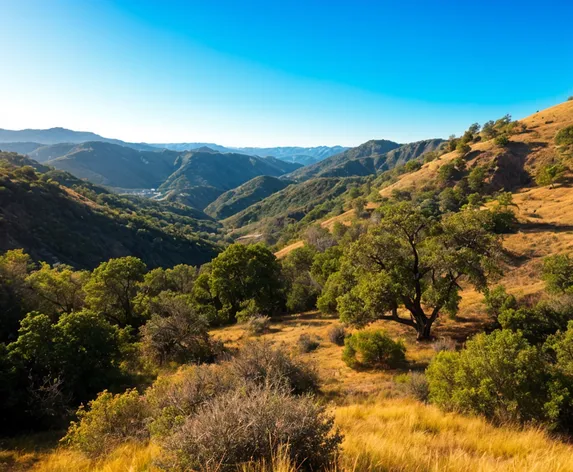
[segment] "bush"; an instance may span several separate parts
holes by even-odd
[[[371,330],[369,331],[359,331],[346,338],[343,354],[343,359],[345,363],[351,367],[367,367],[371,368],[386,367],[395,367],[405,361],[405,353],[406,349],[404,344],[401,340],[397,341],[392,340],[383,330]]]
[[[318,341],[309,335],[305,333],[300,335],[297,344],[299,352],[304,353],[308,353],[313,351],[317,349],[319,345]]]
[[[547,290],[556,293],[573,293],[573,260],[567,255],[553,255],[545,258],[543,262],[542,276],[546,283]]]
[[[318,376],[314,369],[309,365],[290,355],[283,349],[274,347],[267,341],[247,343],[230,363],[230,367],[234,376],[242,382],[264,385],[282,386],[294,394],[312,393],[318,389]]]
[[[221,351],[223,347],[211,338],[207,330],[207,323],[199,317],[190,313],[175,313],[174,315],[166,317],[155,315],[140,329],[142,350],[145,356],[159,365],[171,362],[181,363],[194,362],[212,362]]]
[[[321,470],[331,464],[343,438],[336,432],[332,434],[333,418],[326,414],[324,407],[319,406],[309,397],[293,397],[284,392],[266,388],[230,391],[199,410],[196,415],[189,416],[182,425],[175,430],[174,434],[164,441],[164,449],[167,453],[167,459],[163,465],[166,469],[189,470],[236,470],[239,465],[256,461],[269,461],[287,445],[290,459],[303,470]]]
[[[568,146],[573,145],[573,126],[569,126],[562,129],[556,134],[555,141],[557,145],[564,146]]]
[[[464,155],[471,151],[471,146],[468,144],[464,142],[460,141],[456,146],[456,150],[460,155]]]
[[[174,426],[181,423],[188,416],[195,413],[199,407],[212,400],[217,396],[236,388],[240,383],[227,365],[201,365],[181,367],[176,373],[158,378],[154,383],[145,393],[145,398],[154,421],[150,424],[150,430],[153,435],[164,436],[169,434]]]
[[[508,309],[513,309],[517,307],[517,301],[515,297],[507,293],[505,287],[500,285],[490,290],[488,289],[485,294],[484,302],[486,306],[486,311],[488,315],[493,321],[497,322],[499,315],[504,311]]]
[[[62,442],[91,456],[96,456],[110,451],[120,444],[130,439],[134,440],[143,441],[147,439],[149,435],[146,425],[149,417],[149,410],[144,398],[140,396],[136,390],[132,389],[122,394],[115,395],[106,391],[101,392],[96,399],[89,402],[87,411],[82,405],[77,412],[78,422],[72,422]]]
[[[554,421],[559,415],[559,399],[552,398],[552,381],[549,370],[539,349],[529,344],[520,332],[515,333],[507,330],[496,331],[489,335],[479,334],[467,343],[467,348],[458,353],[450,352],[441,352],[432,361],[426,372],[430,390],[430,400],[442,407],[468,413],[480,414],[498,421]]]
[[[335,325],[330,328],[328,332],[328,337],[331,342],[339,346],[344,346],[344,341],[346,337],[346,331],[343,325]]]
[[[266,316],[253,316],[246,321],[245,326],[246,331],[251,335],[256,336],[260,335],[268,331],[270,324],[270,317]]]
[[[505,147],[506,146],[509,144],[509,139],[507,135],[503,134],[501,134],[494,139],[494,143],[499,146]]]

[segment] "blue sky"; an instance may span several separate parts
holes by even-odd
[[[9,129],[67,127],[131,141],[164,142],[201,141],[234,146],[319,145],[357,145],[369,139],[390,139],[401,142],[459,134],[472,122],[481,122],[510,113],[517,119],[573,96],[573,2],[548,0],[544,2],[514,1],[455,2],[451,1],[279,1],[17,0],[0,0],[0,127]]]

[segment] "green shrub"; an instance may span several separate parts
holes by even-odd
[[[527,340],[532,344],[539,344],[546,340],[546,338],[560,330],[566,329],[568,320],[571,316],[570,311],[562,312],[555,309],[548,302],[537,304],[534,308],[524,307],[517,309],[507,309],[501,312],[498,318],[498,322],[503,329],[509,329],[513,331],[520,331]]]
[[[568,146],[573,145],[573,126],[569,126],[562,129],[556,134],[555,141],[557,145],[562,146]]]
[[[343,353],[343,359],[345,363],[351,367],[367,367],[371,368],[388,367],[395,367],[405,361],[405,353],[406,349],[404,344],[401,340],[397,341],[392,340],[383,330],[370,330],[366,331],[358,331],[345,339],[345,347]]]
[[[553,189],[554,184],[561,182],[565,172],[566,168],[560,162],[555,164],[548,164],[541,167],[538,171],[535,177],[536,183],[540,186],[545,186],[549,185]]]
[[[508,145],[510,141],[509,142],[509,137],[505,134],[501,134],[494,139],[494,143],[499,146],[504,147]]]
[[[66,435],[62,440],[63,443],[80,450],[84,453],[93,456],[104,454],[120,444],[129,440],[145,441],[149,435],[146,425],[149,417],[149,409],[144,398],[140,396],[136,390],[132,389],[122,394],[115,395],[106,391],[101,392],[96,399],[89,402],[87,411],[82,405],[77,412],[78,422],[72,422]]]
[[[486,306],[486,311],[488,315],[493,321],[497,322],[499,315],[506,310],[517,308],[517,301],[515,297],[507,293],[505,287],[500,285],[492,289],[488,289],[485,293],[484,302]]]
[[[171,362],[181,363],[192,362],[212,362],[222,350],[222,346],[211,338],[208,332],[208,322],[193,310],[184,299],[184,295],[168,297],[172,309],[169,316],[152,315],[145,325],[140,328],[142,350],[145,356],[159,365]]]
[[[567,255],[553,255],[545,258],[543,262],[542,276],[546,283],[547,290],[556,293],[569,293],[573,292],[573,260]]]
[[[194,415],[188,417],[163,443],[167,455],[161,465],[170,470],[236,470],[243,464],[264,460],[269,462],[285,446],[292,461],[302,470],[323,470],[332,463],[343,437],[333,431],[333,418],[310,397],[294,397],[283,392],[267,388],[255,388],[229,392],[203,407]]]
[[[471,151],[471,146],[468,144],[462,141],[460,141],[456,146],[456,150],[460,155],[464,155]]]
[[[340,346],[344,346],[344,341],[346,337],[346,331],[343,325],[335,325],[330,328],[328,332],[328,336],[330,341],[334,344]]]
[[[555,421],[559,415],[559,399],[553,398],[551,373],[539,348],[530,345],[520,332],[501,330],[488,335],[480,333],[467,343],[467,348],[458,353],[452,352],[441,352],[432,361],[426,372],[429,383],[431,401],[444,408],[468,413],[481,414],[488,418],[500,421]]]

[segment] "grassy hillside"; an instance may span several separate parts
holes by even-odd
[[[288,186],[292,182],[268,176],[259,176],[249,181],[234,189],[228,191],[219,196],[215,201],[210,204],[205,208],[205,212],[209,215],[217,219],[225,219],[239,212]]]
[[[209,261],[217,252],[217,245],[198,236],[197,232],[212,233],[214,237],[218,226],[205,215],[182,205],[168,205],[141,199],[127,199],[110,194],[101,188],[94,192],[94,187],[67,174],[59,172],[36,173],[29,167],[18,167],[8,164],[5,154],[0,157],[5,164],[0,170],[0,251],[23,247],[36,260],[67,263],[73,266],[91,268],[112,257],[134,255],[141,258],[150,266],[170,266],[186,261],[190,264],[199,264]]]

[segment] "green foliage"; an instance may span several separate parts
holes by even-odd
[[[314,246],[306,245],[292,251],[281,261],[283,278],[285,278],[287,291],[286,306],[288,311],[293,312],[301,312],[313,309],[316,305],[317,298],[320,293],[320,288],[311,275],[311,271],[317,251]]]
[[[109,452],[119,445],[130,440],[135,441],[144,441],[150,436],[146,425],[149,414],[149,408],[145,401],[133,388],[122,394],[113,394],[105,390],[98,395],[96,399],[89,402],[87,411],[82,405],[76,413],[78,420],[71,423],[66,435],[61,442],[90,456],[99,456]]]
[[[548,290],[555,293],[573,293],[573,260],[567,255],[556,254],[545,258],[543,264],[542,274]]]
[[[555,143],[560,146],[564,146],[565,147],[573,145],[573,126],[569,126],[562,129],[556,134],[555,139]]]
[[[24,247],[34,260],[65,263],[71,266],[91,269],[110,257],[112,253],[118,256],[134,254],[140,255],[151,267],[174,265],[178,263],[205,263],[218,252],[217,246],[198,237],[198,231],[213,234],[213,238],[217,239],[218,225],[203,214],[182,205],[157,202],[147,199],[129,198],[113,195],[103,189],[76,178],[64,172],[40,169],[41,174],[0,166],[0,214],[7,237],[0,244],[0,250],[10,249],[15,246]],[[0,163],[5,161],[0,152]]]
[[[548,164],[541,167],[538,171],[535,177],[536,183],[540,186],[545,186],[549,185],[551,189],[555,184],[561,182],[566,170],[565,166],[560,163],[555,164]]]
[[[545,341],[549,335],[556,333],[557,331],[566,327],[568,319],[568,316],[552,309],[552,307],[546,304],[539,304],[532,308],[523,307],[515,309],[507,309],[501,312],[498,317],[498,322],[503,329],[522,332],[524,338],[532,344],[539,344]]]
[[[445,216],[438,222],[425,217],[420,209],[408,203],[400,203],[386,208],[380,225],[373,228],[345,251],[344,261],[351,268],[349,277],[333,279],[332,286],[328,282],[318,305],[330,309],[335,301],[343,321],[361,326],[377,319],[394,321],[416,329],[419,339],[429,339],[431,327],[441,311],[456,313],[459,298],[460,281],[465,280],[480,290],[486,289],[488,277],[499,272],[498,260],[500,253],[500,242],[488,231],[481,212],[468,211]],[[410,317],[399,317],[398,310],[403,305],[410,313]]]
[[[89,280],[85,286],[86,298],[86,304],[92,309],[106,316],[111,322],[123,327],[128,325],[137,328],[143,323],[143,319],[136,311],[134,305],[134,299],[137,293],[139,283],[143,282],[146,271],[146,266],[140,259],[130,256],[122,258],[111,259],[107,262],[103,262],[93,271]]]
[[[220,300],[226,313],[233,319],[241,308],[241,304],[249,300],[254,300],[266,316],[278,313],[284,306],[283,284],[281,277],[280,265],[273,253],[261,244],[246,246],[234,243],[212,261],[209,283],[212,294]]]
[[[397,367],[405,361],[405,356],[406,348],[402,340],[394,341],[383,330],[370,330],[366,331],[359,331],[346,338],[344,342],[343,361],[352,368],[361,367],[373,368],[392,367]]]
[[[142,351],[151,360],[161,366],[170,362],[182,363],[193,362],[212,362],[220,349],[210,336],[208,332],[208,321],[195,311],[191,303],[189,296],[170,292],[163,292],[156,298],[156,304],[161,305],[160,314],[153,314],[149,320],[140,329]]]
[[[55,322],[60,314],[78,311],[83,308],[85,295],[84,291],[84,287],[89,278],[89,273],[85,271],[74,271],[72,267],[64,265],[60,265],[53,267],[45,263],[41,263],[40,268],[31,273],[26,280],[36,297],[38,309],[52,318]]]
[[[41,391],[42,386],[50,379],[61,379],[60,394],[74,402],[86,401],[97,393],[124,380],[120,367],[123,347],[125,343],[125,334],[95,313],[86,310],[62,315],[54,325],[48,316],[37,313],[30,313],[22,321],[18,339],[7,346],[10,358],[17,371],[21,373],[23,381],[31,391]],[[41,403],[38,408],[43,409]]]
[[[506,147],[509,143],[510,142],[509,137],[505,134],[501,134],[494,139],[494,143],[498,146],[502,147]]]
[[[573,320],[568,321],[567,330],[562,330],[554,335],[550,336],[545,346],[554,352],[558,367],[561,372],[569,377],[573,377]]]
[[[485,185],[485,180],[487,173],[487,167],[483,166],[475,166],[468,175],[468,183],[469,187],[472,192],[483,192]]]
[[[17,336],[18,329],[20,325],[20,321],[31,307],[29,297],[26,280],[29,273],[33,267],[31,259],[25,252],[19,249],[8,251],[0,257],[0,343],[14,340]]]
[[[265,175],[256,177],[243,184],[224,193],[211,203],[204,209],[205,213],[217,219],[225,219],[239,212],[281,190],[285,188],[293,182]]]
[[[456,146],[456,150],[460,155],[464,155],[471,151],[471,146],[468,144],[462,141],[460,141]]]
[[[430,400],[442,407],[467,413],[482,414],[488,418],[500,421],[541,421],[554,422],[558,419],[553,403],[550,372],[545,363],[540,349],[530,345],[520,332],[496,331],[489,335],[480,334],[467,342],[466,349],[460,352],[441,352],[432,361],[427,370],[430,392]]]
[[[486,290],[484,300],[487,314],[493,321],[497,322],[499,315],[506,310],[515,309],[517,306],[517,301],[515,297],[507,293],[505,288],[503,285],[499,285],[491,289]]]

